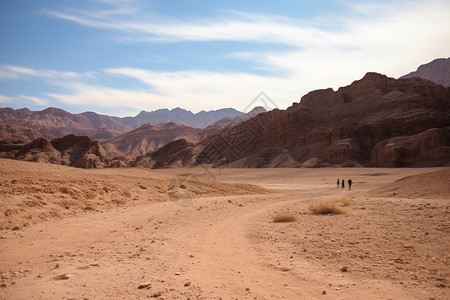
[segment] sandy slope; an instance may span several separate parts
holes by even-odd
[[[2,281],[0,299],[184,299],[449,299],[450,197],[448,192],[450,168],[429,174],[431,169],[187,169],[161,170],[127,169],[82,170],[51,165],[0,160],[0,220],[3,228],[0,232],[0,270]],[[311,203],[344,197],[350,201],[346,215],[313,216],[308,209]],[[290,223],[274,223],[271,218],[280,213],[296,215],[297,221]],[[354,179],[353,190],[336,188],[337,177]],[[139,289],[140,283],[148,283],[147,287]],[[417,182],[421,183],[424,189],[417,189]]]

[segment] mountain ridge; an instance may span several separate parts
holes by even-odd
[[[439,58],[432,61],[428,63],[420,65],[417,70],[409,73],[400,77],[399,79],[418,77],[423,78],[444,86],[445,87],[450,87],[450,57],[448,58]]]
[[[303,167],[348,166],[398,167],[411,166],[443,166],[450,165],[450,89],[421,78],[395,79],[381,74],[369,72],[363,78],[337,90],[327,89],[313,91],[302,97],[301,101],[284,110],[272,110],[233,126],[227,127],[218,133],[205,139],[198,144],[177,151],[182,154],[193,153],[191,159],[182,158],[184,162],[195,162],[186,166],[203,165],[241,167]],[[160,155],[154,165],[160,165],[167,159]],[[172,152],[170,160],[179,163]],[[198,151],[187,151],[195,146]],[[431,149],[423,145],[432,145]]]
[[[62,109],[51,107],[45,109],[41,111],[32,111],[27,108],[17,109],[13,109],[9,107],[0,108],[0,122],[14,123],[21,126],[30,128],[36,131],[43,131],[47,132],[46,138],[62,137],[71,134],[79,135],[96,136],[98,140],[103,141],[115,138],[125,133],[136,129],[144,124],[150,123],[156,125],[165,123],[174,122],[194,128],[205,128],[224,118],[240,116],[242,113],[234,109],[230,108],[208,111],[202,111],[195,114],[189,111],[179,108],[171,110],[163,109],[150,112],[143,111],[134,117],[119,117],[104,115],[93,112],[85,112],[78,114],[73,114]],[[29,134],[24,141],[28,141],[33,139],[34,135]],[[6,138],[6,136],[0,136],[0,140]],[[18,138],[25,135],[17,134]],[[185,116],[183,119],[180,114]]]

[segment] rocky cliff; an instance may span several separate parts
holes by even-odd
[[[450,165],[450,157],[448,153],[450,141],[446,127],[450,126],[450,89],[421,78],[402,79],[398,80],[374,73],[367,73],[363,78],[335,91],[329,89],[314,91],[304,96],[299,103],[295,103],[285,111],[277,110],[260,114],[244,122],[224,128],[220,132],[205,139],[199,145],[203,148],[196,157],[193,165],[208,164],[215,166],[226,165],[246,167],[280,167],[361,166],[409,166]],[[406,153],[400,156],[390,153],[388,149],[393,142],[398,153]],[[431,155],[430,149],[423,145],[430,145],[435,149]],[[160,157],[158,161],[164,161],[165,157]],[[186,148],[193,147],[186,144]]]
[[[69,135],[62,138],[57,138],[50,141],[43,138],[39,138],[29,143],[0,143],[0,157],[29,161],[42,162],[72,166],[82,168],[95,168],[102,167],[105,162],[105,153],[99,142],[90,140],[87,136],[81,136]]]

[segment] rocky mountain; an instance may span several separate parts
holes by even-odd
[[[102,142],[112,140],[145,124],[149,123],[155,125],[173,122],[178,124],[196,128],[204,128],[224,118],[235,118],[243,114],[231,108],[205,112],[205,110],[196,114],[189,111],[178,108],[171,110],[164,109],[150,112],[143,111],[135,117],[128,117],[122,118],[111,116],[102,115],[92,112],[87,112],[79,114],[72,114],[59,108],[48,108],[42,111],[31,111],[27,108],[15,110],[11,108],[0,108],[0,122],[9,124],[8,134],[6,134],[6,124],[4,130],[0,132],[0,140],[4,140],[10,138],[21,139],[24,143],[33,140],[35,136],[31,132],[42,133],[41,137],[49,138],[62,137],[69,134],[82,135],[86,135],[93,139],[98,140]],[[17,127],[14,136],[11,130],[13,125]]]
[[[175,159],[176,153],[170,152],[168,158],[162,154],[155,157],[154,167],[170,160],[191,165],[210,164],[214,166],[228,165],[236,167],[295,167],[348,166],[398,167],[409,166],[439,166],[450,165],[450,89],[421,78],[402,79],[398,80],[374,73],[367,73],[363,78],[335,91],[331,89],[313,91],[303,97],[299,103],[295,103],[286,110],[275,110],[260,114],[246,121],[226,128],[195,145],[184,143],[185,148],[175,147],[170,143],[165,147],[176,150],[184,159]],[[193,155],[189,159],[185,155]]]
[[[201,141],[216,134],[225,128],[238,124],[256,116],[261,113],[266,112],[266,109],[262,107],[256,107],[248,113],[239,115],[240,116],[234,118],[226,117],[222,119],[202,130],[198,130],[194,133],[184,137],[178,136],[170,141],[163,143],[161,148],[157,147],[156,146],[155,151],[147,153],[138,157],[130,162],[131,166],[136,166],[156,168],[175,167],[175,166],[180,167],[187,165],[194,165],[196,156],[200,153],[203,148],[199,143]]]
[[[119,132],[130,131],[136,128],[124,121],[125,118],[103,115],[98,114],[94,112],[85,112],[78,115],[88,119],[91,125],[91,127],[97,130],[107,130],[110,132]]]
[[[105,162],[105,153],[102,147],[97,141],[93,141],[86,136],[68,135],[62,138],[56,138],[50,141],[41,137],[29,143],[14,143],[0,142],[0,157],[5,158],[16,159],[28,161],[42,162],[46,162],[83,168],[95,168],[103,166]]]
[[[140,156],[129,162],[129,165],[135,167],[135,166],[151,168],[160,168],[175,167],[192,166],[195,162],[195,158],[202,149],[201,146],[190,143],[184,139],[180,139],[173,141],[153,152]]]
[[[23,142],[29,142],[34,140],[40,137],[51,139],[54,137],[51,133],[46,130],[37,130],[23,126],[19,124],[7,122],[0,122],[0,141]]]
[[[160,124],[158,125],[146,124],[130,132],[128,132],[114,139],[102,143],[103,147],[109,156],[138,156],[155,150],[167,144],[172,141],[180,139],[184,139],[192,143],[198,143],[201,138],[201,129],[196,129],[183,125],[179,125],[172,122],[170,123]]]
[[[251,110],[250,112],[242,114],[236,117],[227,117],[223,118],[211,125],[202,130],[200,135],[202,140],[207,137],[215,134],[222,130],[224,128],[232,126],[245,121],[249,119],[258,115],[259,114],[268,111],[264,108],[259,106]]]
[[[446,87],[450,87],[450,58],[440,58],[432,61],[432,62],[422,65],[415,71],[401,77],[399,79],[418,77],[426,79],[442,85]]]
[[[267,111],[261,107],[257,107],[246,114],[241,114],[236,117],[225,117],[204,129],[193,128],[185,125],[179,125],[173,122],[155,125],[149,124],[145,124],[134,130],[126,133],[114,138],[101,143],[108,156],[139,156],[156,150],[173,141],[182,139],[191,144],[195,144],[207,137],[216,133],[225,127],[242,122],[261,113]]]
[[[195,128],[204,128],[215,123],[219,120],[227,117],[232,118],[242,115],[242,113],[232,108],[226,108],[213,111],[203,111],[196,113],[179,108],[176,108],[171,110],[165,109],[161,109],[149,112],[141,111],[136,117],[130,118],[124,118],[125,123],[131,125],[134,129],[146,123],[156,124],[160,124],[172,122],[176,123],[180,125],[184,125]]]
[[[0,108],[0,121],[14,123],[36,130],[46,130],[56,137],[61,137],[70,134],[83,134],[95,131],[95,128],[90,121],[85,116],[75,115],[61,109],[55,108],[48,108],[42,111],[35,112],[28,109],[27,108],[16,110],[9,108]]]

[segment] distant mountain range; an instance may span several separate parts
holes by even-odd
[[[440,84],[446,87],[450,87],[450,58],[440,58],[432,61],[432,62],[419,66],[417,70],[401,77],[399,79],[418,77],[422,78],[427,79],[435,83]]]
[[[171,110],[163,109],[151,112],[141,112],[135,117],[127,117],[123,118],[101,115],[91,112],[87,112],[79,114],[72,114],[59,108],[48,108],[42,111],[31,111],[27,108],[15,110],[10,108],[0,108],[0,141],[13,141],[20,144],[32,141],[40,137],[50,140],[72,134],[83,136],[87,136],[93,140],[99,141],[109,156],[130,156],[141,155],[157,149],[174,140],[183,138],[191,142],[196,142],[237,120],[242,121],[266,111],[263,107],[257,107],[247,114],[243,113],[231,108],[217,110],[208,112],[202,111],[196,114],[186,110],[178,108]],[[198,126],[189,126],[184,124],[193,124]]]
[[[194,128],[201,128],[201,129],[213,124],[219,120],[228,117],[232,118],[243,114],[242,113],[232,108],[225,108],[217,110],[207,111],[201,111],[195,114],[189,111],[180,108],[176,108],[171,110],[165,109],[161,109],[149,112],[145,111],[141,111],[138,115],[132,118],[124,118],[125,122],[135,129],[141,125],[150,123],[154,125],[172,122],[176,123],[179,125],[185,125]]]
[[[233,118],[244,114],[232,108],[225,108],[217,110],[207,111],[202,111],[196,114],[180,108],[176,108],[171,110],[165,109],[161,109],[149,112],[141,111],[136,117],[126,117],[122,118],[103,115],[98,114],[94,112],[87,112],[79,114],[72,114],[64,110],[57,108],[51,107],[41,111],[31,111],[27,108],[19,109],[15,110],[11,108],[0,108],[0,122],[12,122],[35,129],[46,129],[55,136],[63,136],[69,134],[85,134],[90,135],[99,130],[107,130],[113,132],[119,132],[123,133],[135,129],[144,124],[151,124],[156,125],[166,123],[175,122],[179,125],[185,125],[194,128],[204,128],[224,118]]]
[[[29,128],[41,133],[46,137],[62,137],[69,134],[86,135],[98,140],[103,141],[112,139],[146,124],[156,125],[166,123],[174,122],[180,125],[185,125],[194,128],[205,128],[224,118],[234,118],[244,114],[232,108],[226,108],[213,111],[202,111],[195,114],[191,112],[180,108],[176,108],[171,110],[166,109],[162,109],[150,112],[142,111],[135,117],[125,117],[123,118],[98,114],[94,112],[87,112],[79,114],[72,114],[59,108],[48,108],[42,111],[31,111],[26,108],[15,110],[11,108],[0,108],[0,122],[10,124],[0,126],[0,132],[5,132],[14,124]],[[36,134],[31,132],[29,134],[22,132],[17,137],[13,137],[13,132],[9,131],[9,133],[0,136],[0,139],[10,138],[31,140],[35,138]]]
[[[288,109],[267,112],[259,106],[246,115],[231,108],[208,112],[193,113],[179,108],[140,113],[135,117],[118,118],[89,112],[74,115],[58,108],[51,108],[38,112],[22,109],[0,108],[0,157],[67,164],[82,167],[115,166],[175,167],[208,164],[214,166],[230,165],[236,167],[292,167],[359,166],[395,167],[408,166],[450,166],[450,89],[446,80],[450,70],[449,59],[438,59],[430,63],[420,66],[417,71],[396,79],[375,73],[368,73],[360,80],[338,90],[327,89],[310,92]],[[83,135],[88,137],[77,137],[73,135]]]

